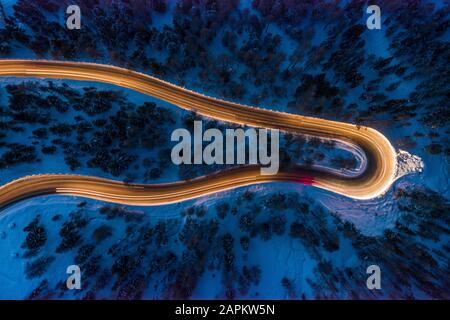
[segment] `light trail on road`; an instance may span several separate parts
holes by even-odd
[[[296,182],[314,186],[355,199],[369,199],[382,195],[390,187],[394,180],[396,167],[396,152],[387,138],[375,129],[342,122],[333,121],[252,107],[206,96],[145,74],[113,66],[93,63],[37,60],[0,60],[0,77],[28,77],[51,78],[99,82],[111,84],[134,90],[170,103],[184,109],[194,111],[203,116],[231,123],[262,128],[275,129],[296,134],[304,134],[349,142],[356,145],[364,151],[367,163],[363,171],[357,176],[344,176],[331,171],[299,165],[283,168],[275,175],[260,175],[260,166],[250,165],[225,170],[194,179],[162,184],[135,184],[89,176],[69,174],[47,174],[28,176],[10,182],[0,187],[0,208],[26,198],[42,195],[55,194],[72,195],[128,205],[160,205],[179,202],[223,191],[254,184],[273,182]]]

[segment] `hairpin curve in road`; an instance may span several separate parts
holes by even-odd
[[[276,175],[261,175],[259,165],[249,165],[226,170],[189,180],[160,184],[133,184],[90,176],[67,174],[47,174],[27,176],[8,183],[0,187],[0,208],[22,199],[40,195],[55,194],[72,195],[129,205],[160,205],[178,202],[247,185],[272,182],[295,182],[311,185],[355,199],[369,199],[382,195],[390,187],[394,180],[397,160],[395,151],[388,139],[377,130],[352,124],[280,112],[248,106],[206,96],[145,74],[109,65],[80,62],[35,60],[0,60],[0,77],[29,77],[52,78],[91,81],[107,83],[134,90],[154,97],[188,110],[194,110],[201,115],[219,120],[242,125],[279,130],[296,134],[305,134],[351,142],[364,151],[366,158],[366,166],[360,174],[352,176],[344,176],[331,171],[298,165],[281,169]]]

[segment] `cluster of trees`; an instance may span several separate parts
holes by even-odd
[[[57,58],[76,59],[88,56],[97,61],[104,61],[105,57],[117,64],[145,71],[182,84],[192,75],[189,85],[194,88],[196,80],[205,84],[202,88],[213,94],[256,104],[265,103],[266,99],[288,98],[288,105],[294,112],[350,120],[363,124],[377,124],[377,120],[386,124],[408,126],[416,116],[424,125],[432,129],[448,127],[448,99],[444,74],[448,74],[448,46],[440,37],[448,24],[448,12],[444,8],[437,10],[418,1],[412,9],[404,4],[387,4],[389,18],[386,22],[391,51],[395,57],[379,58],[367,54],[365,48],[366,29],[362,21],[365,1],[353,1],[347,4],[309,1],[298,3],[282,0],[254,0],[252,9],[239,9],[239,1],[178,1],[173,9],[171,24],[154,26],[151,18],[167,12],[166,1],[125,1],[108,4],[101,1],[82,3],[83,21],[87,27],[75,32],[66,31],[62,22],[46,20],[62,9],[66,3],[48,0],[43,7],[26,0],[19,0],[14,7],[14,16],[7,17],[5,26],[0,33],[7,43],[31,47],[38,55]],[[69,100],[74,103],[76,109],[91,115],[97,112],[111,110],[111,100],[123,100],[117,92],[96,90],[88,87],[82,97],[68,90],[73,99],[63,99],[54,93],[44,97],[34,94],[15,93],[10,117],[28,122],[44,124],[48,122],[50,109],[67,110]],[[109,150],[104,154],[90,154],[90,165],[116,176],[124,173],[135,160],[132,155],[126,156],[115,150]],[[391,99],[385,93],[397,91],[402,81],[421,80],[420,84],[408,97]],[[63,142],[66,162],[73,170],[84,164],[78,160],[80,154]],[[434,154],[450,152],[443,147],[449,138],[446,134],[425,149]],[[346,92],[361,85],[365,90],[357,103],[346,102]],[[190,178],[204,173],[202,169],[181,167],[181,178]],[[161,176],[163,170],[155,165],[147,170],[144,177],[150,181]],[[327,38],[316,44],[315,27],[323,27]],[[143,144],[158,144],[158,138],[149,133]],[[404,17],[410,15],[413,9],[414,21],[420,17],[420,28]],[[293,41],[295,47],[291,52],[285,51],[285,41]],[[282,38],[270,24],[275,24],[288,35]],[[383,79],[393,74],[397,79],[388,84],[383,84]],[[307,159],[308,164],[321,159],[324,155],[319,154]],[[55,152],[54,148],[46,146],[44,152],[51,154]],[[217,39],[223,47],[219,50],[214,47]],[[109,141],[100,132],[100,141]],[[124,142],[133,142],[133,133]],[[20,24],[28,26],[27,31],[20,29]],[[113,159],[110,163],[104,163],[104,159]],[[433,70],[425,69],[430,65],[434,65]],[[371,71],[362,75],[362,69]],[[420,40],[421,46],[413,45]],[[404,28],[393,28],[400,24]]]
[[[94,223],[85,210],[87,203],[80,203],[79,208],[70,214],[68,220],[63,222],[59,233],[62,241],[56,246],[56,253],[72,251],[76,263],[80,265],[88,281],[79,294],[86,299],[100,298],[99,290],[109,287],[109,297],[115,297],[119,299],[140,299],[151,284],[153,286],[155,297],[184,299],[190,298],[200,279],[207,270],[222,273],[224,286],[223,297],[233,298],[238,294],[247,295],[253,286],[259,283],[262,272],[258,266],[237,263],[235,241],[231,233],[220,230],[218,220],[206,216],[206,208],[202,206],[193,206],[179,213],[186,217],[184,223],[177,219],[164,219],[149,222],[142,213],[117,206],[103,206],[99,212],[107,217],[109,221],[94,228],[91,239],[84,231],[89,224]],[[53,297],[61,297],[66,291],[60,282],[53,289],[45,279],[45,270],[56,257],[39,256],[29,270],[34,277],[43,279],[38,287],[30,294],[30,298]],[[110,241],[110,246],[106,253],[111,259],[111,265],[106,264],[105,253],[99,253],[96,245],[100,239],[107,241],[112,236],[116,236],[111,226],[116,219],[122,219],[127,226],[121,241]],[[246,193],[240,201],[242,205],[253,197]],[[26,230],[32,230],[39,223],[34,220]],[[55,221],[60,221],[62,217],[58,217]],[[176,246],[181,246],[182,250],[178,250]]]
[[[43,256],[36,259],[31,262],[27,262],[25,269],[26,278],[29,279],[37,278],[45,274],[49,265],[56,259],[52,256]]]
[[[27,279],[32,279],[40,277],[45,274],[46,271],[50,264],[54,261],[54,257],[50,255],[46,255],[45,252],[41,255],[42,250],[47,243],[48,237],[47,231],[44,225],[40,221],[42,217],[38,214],[28,225],[23,228],[23,230],[26,234],[25,240],[21,247],[25,250],[22,257],[28,260],[34,259],[26,262],[25,269],[25,275]]]
[[[351,1],[345,4],[323,1],[253,0],[253,10],[238,10],[238,1],[177,1],[170,26],[152,27],[151,17],[167,11],[165,0],[108,2],[88,1],[81,3],[84,27],[76,32],[65,30],[63,21],[48,21],[70,3],[53,0],[40,1],[18,0],[14,7],[14,15],[5,19],[5,25],[0,31],[0,55],[11,55],[16,46],[29,48],[39,57],[62,59],[89,59],[102,62],[106,61],[151,73],[182,84],[192,75],[214,94],[259,104],[269,99],[288,97],[291,110],[347,120],[353,117],[359,123],[370,123],[388,117],[391,125],[408,126],[416,117],[432,139],[422,146],[432,154],[448,154],[449,97],[448,88],[450,47],[443,37],[449,24],[449,6],[437,9],[422,2],[381,1],[380,5],[386,8],[384,24],[392,58],[379,58],[366,54],[366,30],[362,20],[366,1]],[[224,287],[223,297],[231,298],[247,294],[262,276],[258,266],[237,265],[240,252],[248,255],[256,238],[266,241],[273,237],[287,235],[300,242],[317,263],[314,278],[307,281],[319,298],[338,298],[346,291],[351,298],[371,298],[382,293],[360,291],[367,276],[364,268],[335,266],[329,255],[341,249],[341,239],[349,239],[362,264],[380,264],[390,284],[382,290],[394,298],[412,298],[416,289],[429,298],[448,298],[448,245],[449,221],[445,213],[450,211],[448,200],[429,190],[409,188],[395,191],[398,208],[404,213],[394,227],[378,237],[363,236],[350,222],[343,223],[311,200],[299,198],[298,194],[274,193],[258,203],[248,191],[234,203],[221,203],[216,206],[217,219],[209,217],[203,206],[183,209],[184,221],[162,220],[155,224],[145,224],[141,214],[119,207],[104,207],[99,211],[109,219],[124,219],[127,223],[126,237],[110,247],[107,253],[113,260],[112,266],[106,266],[102,257],[88,241],[104,241],[112,236],[112,228],[107,224],[97,228],[91,239],[84,239],[81,231],[87,224],[80,211],[62,225],[57,253],[77,249],[76,259],[88,275],[98,277],[80,293],[86,298],[96,298],[99,291],[109,285],[118,298],[139,298],[151,283],[157,296],[169,298],[189,298],[205,270],[221,271]],[[19,163],[39,160],[36,146],[4,142],[10,130],[23,131],[22,125],[34,125],[33,143],[41,142],[41,151],[46,155],[62,151],[66,162],[73,170],[85,164],[115,176],[123,174],[134,164],[139,165],[133,145],[150,150],[157,149],[168,138],[167,126],[174,123],[173,114],[150,103],[139,106],[132,105],[118,92],[86,88],[82,93],[66,86],[28,84],[6,86],[10,106],[0,109],[0,141],[2,149],[0,170]],[[26,250],[37,253],[46,244],[47,232],[36,220],[26,228]],[[303,137],[286,137],[283,152],[285,163],[297,162],[307,144],[313,146],[316,141],[306,142]],[[168,150],[160,150],[160,161],[144,159],[145,177],[155,179],[161,175],[168,158]],[[27,264],[28,277],[42,277],[53,257],[41,256]],[[215,167],[181,167],[180,176],[189,179]],[[407,96],[393,98],[388,96],[409,81],[420,82]],[[45,278],[29,297],[46,297],[57,289],[50,288]],[[274,32],[271,24],[276,24],[296,44],[293,52],[284,51],[285,38]],[[58,114],[66,112],[72,107],[81,114],[71,123],[57,122]],[[228,232],[220,227],[218,219],[231,219],[240,230]],[[284,277],[280,282],[290,296],[299,296],[292,281]],[[356,101],[345,101],[346,93],[359,87],[365,90]],[[317,44],[314,28],[307,24],[322,26],[327,38]],[[350,167],[354,165],[349,159],[336,158],[330,161]],[[305,159],[310,163],[322,160],[325,155],[317,153]],[[183,246],[181,250],[172,250],[174,238]],[[196,114],[183,119],[185,125],[192,124]],[[217,51],[217,42],[224,48]],[[419,132],[415,137],[426,138]],[[111,111],[116,104],[119,111]]]
[[[11,167],[20,163],[29,163],[33,162],[37,159],[37,155],[36,150],[34,146],[29,146],[18,143],[12,143],[3,145],[8,149],[4,151],[0,157],[0,169],[7,169]]]
[[[58,253],[69,251],[75,247],[80,245],[82,241],[81,242],[82,237],[80,233],[89,223],[89,219],[83,216],[81,211],[71,212],[69,221],[64,222],[61,228],[59,233],[61,237],[61,243],[57,246],[56,251]]]
[[[302,76],[301,84],[297,88],[294,96],[295,100],[289,102],[289,107],[295,110],[299,111],[303,114],[318,115],[327,112],[331,109],[334,110],[341,106],[339,94],[339,88],[334,86],[326,79],[326,75],[323,73],[318,75],[312,75],[306,74]]]
[[[359,71],[359,69],[365,62],[365,50],[364,52],[365,41],[362,37],[363,32],[367,29],[365,25],[356,24],[347,28],[342,34],[338,49],[332,52],[328,60],[324,64],[324,70],[328,70],[332,69],[336,78],[345,82],[349,88],[355,88],[362,84],[365,78]]]
[[[334,109],[331,102],[325,108],[321,108],[321,104],[298,95],[288,105],[293,106],[307,105],[301,113],[309,112],[328,117],[331,110],[335,118],[352,118],[359,123],[400,127],[413,127],[413,119],[417,118],[426,130],[440,130],[446,133],[431,145],[424,149],[436,154],[445,150],[442,146],[448,144],[449,108],[448,83],[450,48],[444,35],[450,23],[448,6],[418,0],[412,4],[381,1],[377,4],[384,9],[386,36],[390,56],[377,58],[365,50],[368,29],[364,27],[366,1],[336,2],[324,2],[304,1],[296,3],[285,0],[253,0],[253,7],[269,20],[274,22],[303,48],[302,44],[309,43],[308,48],[303,49],[303,73],[311,69],[319,73],[327,72],[335,86],[342,92],[362,85],[365,91],[361,95],[357,104],[351,103],[347,105],[339,101],[339,94]],[[327,33],[327,39],[316,45],[310,44],[309,23],[319,27],[323,26]],[[385,94],[395,93],[401,87],[407,91],[401,99],[391,99]],[[429,141],[419,141],[423,148]],[[389,77],[393,77],[392,83],[384,80]],[[306,87],[309,79],[302,79]],[[450,153],[447,147],[444,154]]]
[[[167,12],[166,0],[106,2],[88,1],[80,5],[83,13],[83,23],[87,26],[76,32],[66,30],[62,21],[54,21],[48,18],[67,7],[68,1],[47,0],[43,6],[28,0],[20,0],[15,4],[13,16],[7,17],[5,26],[0,33],[0,46],[7,55],[12,44],[30,47],[39,56],[70,59],[89,57],[100,61],[106,57],[115,63],[146,71],[183,84],[188,73],[194,69],[199,81],[214,85],[207,86],[213,93],[237,99],[258,103],[267,98],[295,96],[295,88],[289,88],[285,82],[308,81],[300,77],[309,69],[314,69],[315,73],[331,72],[334,82],[343,91],[363,85],[365,78],[360,71],[369,66],[366,57],[364,36],[367,31],[363,23],[366,3],[362,1],[352,1],[348,3],[304,1],[299,3],[285,0],[252,0],[252,9],[239,9],[239,1],[177,1],[173,11],[171,24],[153,27],[152,18]],[[423,121],[426,125],[442,121],[442,117],[433,117],[429,114],[446,114],[446,84],[442,83],[443,75],[448,73],[448,45],[441,37],[449,24],[448,11],[445,7],[437,9],[420,0],[412,6],[405,4],[382,3],[387,9],[386,27],[391,51],[396,58],[382,58],[373,68],[379,80],[392,73],[402,80],[420,79],[434,100],[423,106]],[[292,52],[283,51],[283,38],[272,32],[271,24],[277,24],[297,46]],[[317,44],[313,44],[315,25],[324,28],[327,38]],[[349,114],[344,105],[338,101],[333,102],[336,116],[343,117]],[[219,51],[212,46],[217,37],[224,49]],[[396,80],[389,89],[394,91],[400,82]],[[305,103],[303,99],[296,97],[297,104]],[[415,23],[404,17],[413,15]],[[327,114],[327,110],[317,110],[318,114]],[[20,24],[28,26],[27,31],[21,29]],[[382,95],[377,89],[376,96]],[[421,93],[416,99],[423,98]],[[432,64],[434,70],[428,70]]]
[[[439,149],[445,150],[446,157],[450,152],[449,148],[437,147],[437,145],[447,146],[449,137],[450,113],[448,106],[450,101],[448,93],[448,83],[444,79],[448,78],[450,71],[448,60],[450,56],[450,47],[447,39],[443,36],[448,30],[450,23],[449,17],[450,13],[448,6],[439,7],[435,4],[419,1],[409,6],[405,4],[396,3],[390,10],[391,19],[387,21],[387,33],[391,41],[389,49],[397,62],[396,66],[403,66],[408,72],[404,72],[403,79],[409,80],[414,79],[419,83],[408,96],[409,104],[414,106],[413,112],[425,129],[443,134],[433,144],[424,149],[432,154],[437,153]],[[406,9],[414,19],[407,19],[402,14]],[[407,106],[403,111],[409,114],[411,106]],[[427,144],[428,140],[422,143]]]
[[[333,265],[329,260],[323,259],[317,268],[318,280],[310,283],[318,293],[319,298],[343,297],[340,292],[348,292],[347,298],[363,298],[386,297],[397,299],[408,299],[416,297],[430,297],[436,299],[445,299],[449,297],[448,289],[448,245],[450,230],[450,220],[447,213],[450,208],[450,204],[448,200],[437,193],[421,187],[408,186],[394,190],[398,208],[403,213],[392,228],[385,230],[384,235],[371,237],[363,235],[349,222],[343,222],[337,221],[339,229],[346,238],[350,239],[353,247],[363,265],[377,264],[383,271],[383,278],[386,284],[381,292],[357,290],[358,282],[363,283],[366,276],[364,268],[348,268],[342,269]]]
[[[22,246],[26,251],[24,255],[26,257],[30,257],[35,255],[44,246],[47,241],[47,232],[44,226],[40,222],[40,215],[38,215],[22,230],[27,233],[25,240]]]
[[[47,0],[44,6],[28,0],[18,0],[14,7],[14,15],[6,18],[6,27],[0,31],[0,39],[5,38],[2,45],[4,54],[10,54],[12,46],[16,45],[30,48],[39,57],[48,57],[73,60],[89,58],[98,61],[109,60],[116,64],[146,71],[182,83],[188,71],[195,68],[198,80],[210,83],[215,92],[238,99],[243,98],[246,93],[246,82],[253,83],[262,94],[269,88],[277,97],[285,94],[284,85],[279,84],[281,67],[286,58],[280,47],[281,37],[267,30],[268,24],[249,10],[239,11],[239,0],[227,1],[177,1],[172,13],[172,25],[152,26],[152,16],[166,12],[166,0],[143,1],[99,2],[88,1],[80,5],[83,16],[83,27],[75,32],[66,29],[63,22],[51,19],[57,12],[64,11],[69,3],[64,1]],[[216,36],[227,50],[222,54],[218,54],[212,44]],[[246,69],[241,74],[236,74],[236,70],[242,65]],[[240,44],[239,38],[243,38],[244,42]],[[252,96],[257,99],[258,93]],[[26,30],[20,26],[25,24]]]
[[[39,57],[50,56],[61,59],[72,59],[83,57],[97,58],[107,55],[113,60],[123,63],[127,59],[128,47],[128,42],[133,40],[137,31],[141,28],[145,30],[154,12],[163,13],[166,9],[166,0],[140,1],[123,1],[111,3],[106,1],[85,1],[79,5],[83,15],[83,27],[77,32],[72,32],[65,27],[64,20],[59,21],[51,18],[63,11],[70,5],[70,1],[59,1],[49,0],[37,2],[26,0],[18,0],[13,7],[15,15],[6,17],[6,25],[1,34],[3,52],[7,53],[11,52],[11,47],[16,44],[20,44],[30,48]],[[33,32],[27,33],[21,25],[25,26]],[[135,24],[129,24],[132,19]]]
[[[23,125],[36,127],[29,138],[31,145],[1,141],[1,146],[5,149],[0,158],[0,169],[5,169],[17,164],[39,161],[39,152],[35,146],[41,144],[40,149],[44,155],[57,154],[58,150],[62,151],[65,162],[72,171],[84,165],[102,170],[114,176],[118,176],[129,170],[130,166],[138,161],[142,148],[148,152],[158,148],[158,161],[143,160],[145,179],[152,180],[159,178],[168,164],[171,152],[164,148],[169,138],[168,127],[175,123],[175,117],[170,110],[156,106],[154,102],[146,102],[138,106],[131,103],[119,91],[104,90],[88,87],[80,91],[72,88],[66,84],[56,85],[50,81],[47,85],[35,82],[26,82],[6,86],[9,104],[7,108],[1,108],[0,114],[5,120],[0,128],[2,135],[0,139],[6,139],[10,130],[24,130]],[[65,122],[60,115],[66,113],[71,109],[78,113],[72,122]]]
[[[281,136],[280,149],[280,166],[286,168],[297,164],[309,166],[314,165],[319,165],[340,170],[340,169],[355,170],[358,165],[358,161],[352,153],[339,148],[333,140],[322,139],[310,136],[296,135],[286,133]]]

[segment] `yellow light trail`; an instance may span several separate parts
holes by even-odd
[[[282,169],[275,175],[261,175],[259,166],[251,165],[225,170],[199,178],[171,183],[145,185],[128,183],[95,177],[69,174],[47,174],[28,176],[10,182],[0,187],[0,208],[22,199],[45,194],[59,194],[72,195],[129,205],[160,205],[178,202],[247,185],[272,182],[298,182],[314,186],[356,199],[369,199],[382,195],[390,187],[394,180],[396,165],[396,152],[386,137],[375,129],[365,127],[361,128],[353,124],[297,115],[252,107],[206,96],[142,73],[108,65],[78,62],[35,60],[0,60],[0,77],[38,77],[103,82],[134,90],[170,103],[187,110],[194,110],[201,115],[219,120],[242,125],[279,130],[296,134],[303,134],[348,141],[360,147],[365,153],[367,164],[364,170],[359,175],[349,177],[326,171],[298,165]]]

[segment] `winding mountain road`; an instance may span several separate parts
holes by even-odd
[[[353,143],[364,151],[366,158],[366,166],[360,174],[355,176],[346,176],[320,169],[296,165],[289,168],[283,168],[275,175],[261,175],[259,165],[249,165],[227,170],[190,180],[159,184],[133,184],[89,176],[66,174],[47,174],[28,176],[10,182],[0,187],[0,208],[20,200],[38,195],[59,194],[79,196],[128,205],[160,205],[178,202],[247,185],[271,182],[295,182],[311,185],[355,199],[369,199],[382,195],[393,184],[396,167],[396,152],[386,137],[376,130],[366,127],[359,127],[352,124],[290,114],[242,105],[206,96],[183,88],[148,75],[108,65],[78,62],[33,60],[0,60],[0,77],[33,77],[93,81],[107,83],[131,89],[165,101],[187,110],[193,110],[204,116],[237,124],[263,128],[275,129],[296,134],[304,134],[340,140]]]

